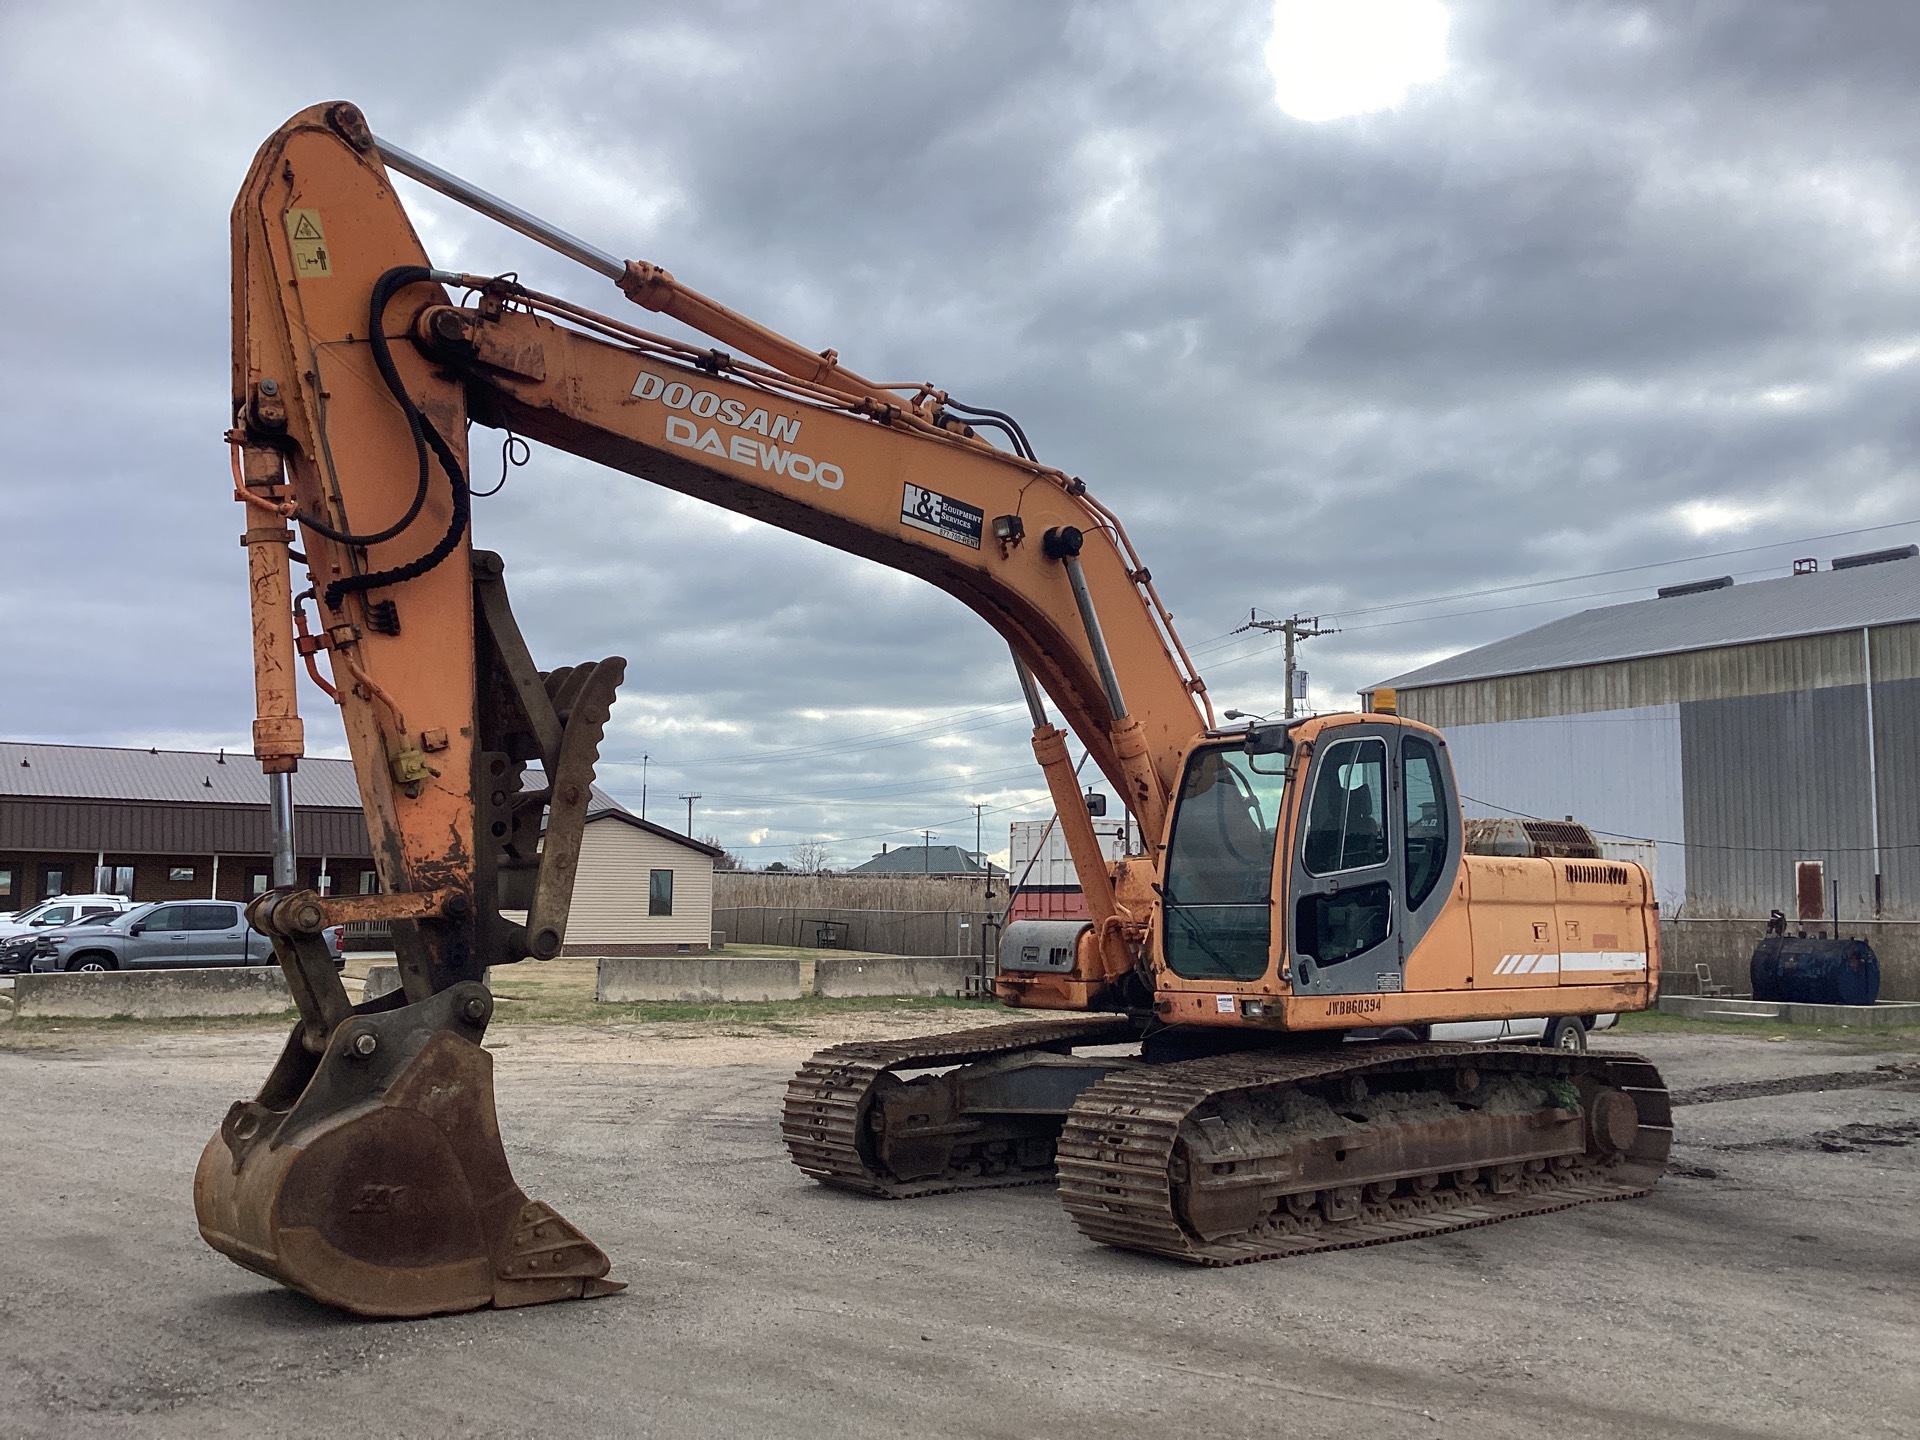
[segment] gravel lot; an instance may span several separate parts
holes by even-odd
[[[785,1076],[808,1051],[834,1039],[978,1023],[966,1014],[898,1016],[878,1010],[771,1035],[736,1026],[512,1027],[496,1032],[501,1115],[519,1180],[602,1243],[631,1289],[604,1301],[395,1324],[348,1321],[232,1266],[197,1240],[189,1195],[194,1158],[229,1102],[257,1086],[281,1040],[277,1030],[12,1032],[0,1050],[0,1214],[0,1436],[128,1435],[1243,1436],[1914,1435],[1920,1407],[1920,1087],[1869,1087],[1707,1101],[1680,1110],[1676,1166],[1655,1195],[1406,1244],[1209,1273],[1105,1250],[1082,1240],[1045,1189],[985,1192],[893,1205],[825,1191],[790,1168],[777,1135]],[[1678,1090],[1861,1069],[1905,1057],[1800,1039],[1662,1034],[1636,1038]]]

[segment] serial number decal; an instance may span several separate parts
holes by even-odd
[[[798,417],[776,415],[763,408],[748,409],[746,403],[642,370],[630,392],[635,398],[656,401],[676,413],[666,418],[666,441],[675,445],[728,459],[735,463],[833,490],[841,489],[846,479],[840,466],[782,446],[798,444],[802,423]],[[695,419],[717,422],[703,428]],[[722,426],[736,433],[722,437]]]
[[[1382,1006],[1381,998],[1375,996],[1329,1001],[1327,1014],[1332,1015],[1361,1015],[1380,1010]]]
[[[901,510],[901,522],[906,525],[976,549],[980,549],[984,511],[964,502],[912,484],[905,484]]]

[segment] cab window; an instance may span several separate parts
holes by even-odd
[[[1385,804],[1387,754],[1384,740],[1371,737],[1339,742],[1329,747],[1321,761],[1310,808],[1303,848],[1303,863],[1309,874],[1324,875],[1384,864],[1389,856]]]
[[[1190,758],[1182,784],[1169,845],[1163,903],[1164,949],[1169,967],[1182,978],[1254,979],[1266,972],[1271,931],[1270,899],[1273,858],[1284,787],[1284,759],[1224,747],[1198,751]]]
[[[1437,750],[1429,740],[1411,735],[1403,741],[1402,754],[1405,827],[1406,906],[1409,911],[1418,909],[1432,892],[1445,868],[1449,842],[1445,799]]]

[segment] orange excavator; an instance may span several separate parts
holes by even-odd
[[[1584,1054],[1580,1017],[1647,1007],[1658,979],[1658,918],[1645,871],[1558,836],[1487,855],[1469,849],[1443,737],[1387,712],[1221,724],[1121,523],[1076,478],[1040,462],[1011,415],[963,405],[931,384],[876,383],[697,294],[654,265],[617,259],[377,138],[352,104],[303,110],[262,145],[233,210],[233,480],[246,518],[257,690],[256,753],[271,776],[288,776],[304,750],[294,684],[301,665],[342,710],[383,893],[330,897],[278,881],[249,910],[285,971],[300,1017],[258,1096],[234,1104],[200,1158],[194,1200],[203,1237],[238,1263],[352,1313],[408,1316],[608,1294],[610,1261],[578,1228],[516,1186],[493,1111],[487,969],[560,953],[597,754],[624,660],[539,670],[512,616],[499,557],[470,547],[469,426],[509,430],[925,579],[966,604],[1008,641],[1034,724],[1033,744],[1086,892],[1090,920],[1017,922],[1004,932],[995,988],[1005,1006],[1051,1014],[913,1042],[843,1045],[814,1056],[789,1085],[782,1127],[795,1163],[823,1183],[886,1198],[1055,1179],[1067,1211],[1097,1241],[1207,1265],[1400,1239],[1647,1191],[1664,1168],[1671,1118],[1658,1072],[1637,1056]],[[393,187],[392,171],[429,185],[605,275],[635,304],[679,320],[712,343],[676,340],[499,277],[434,269]],[[338,980],[321,931],[360,920],[391,927],[402,988],[355,1005]],[[1068,748],[1069,729],[1136,819],[1142,852],[1110,864],[1101,854]],[[1555,1016],[1552,1047],[1472,1047],[1428,1038],[1446,1020]]]

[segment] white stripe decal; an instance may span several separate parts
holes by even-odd
[[[1559,954],[1510,954],[1502,957],[1496,966],[1494,973],[1500,975],[1529,974],[1558,971],[1564,962]]]
[[[1563,970],[1593,972],[1597,971],[1614,972],[1644,970],[1648,968],[1648,952],[1612,951],[1568,953],[1562,960]]]

